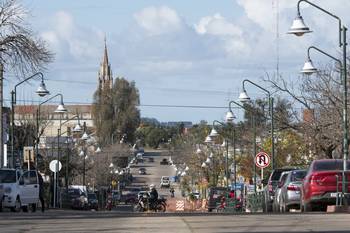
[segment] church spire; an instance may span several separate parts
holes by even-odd
[[[104,51],[103,64],[102,62],[103,66],[108,66],[109,64],[108,57],[108,53],[106,40],[106,36],[105,36],[104,41],[105,47],[104,46]]]
[[[98,76],[99,82],[99,88],[103,89],[106,87],[112,88],[113,82],[112,71],[109,63],[108,56],[108,52],[106,40],[106,36],[104,39],[104,53],[103,57],[102,62],[100,65],[100,68]]]

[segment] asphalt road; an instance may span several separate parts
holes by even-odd
[[[8,212],[0,213],[0,229],[2,233],[18,232],[22,233],[31,232],[48,232],[52,233],[73,232],[120,232],[124,233],[133,232],[138,232],[143,233],[150,232],[155,233],[160,232],[175,233],[199,232],[197,233],[220,232],[326,232],[342,233],[350,231],[349,214],[294,214],[272,215],[255,214],[233,215],[205,214],[142,214],[128,213],[106,212],[94,212],[51,210],[43,214],[41,213],[12,213]]]
[[[146,151],[144,156],[144,163],[134,164],[131,168],[131,172],[134,178],[132,186],[148,186],[151,184],[155,185],[160,195],[169,196],[170,193],[168,188],[160,188],[160,181],[162,176],[175,176],[176,172],[173,166],[167,165],[160,165],[160,161],[164,158],[169,159],[169,157],[163,152],[159,150],[152,151]],[[146,168],[146,175],[139,175],[138,170],[142,167]],[[154,160],[154,162],[149,162],[147,158],[152,157]],[[180,195],[180,191],[176,190],[174,195]]]

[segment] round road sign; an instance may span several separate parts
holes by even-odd
[[[255,157],[255,163],[257,167],[261,168],[265,168],[269,166],[270,162],[270,157],[267,153],[263,152],[259,152]]]
[[[60,162],[57,160],[52,160],[49,165],[50,170],[55,173],[61,170],[62,166],[61,162]],[[57,167],[57,161],[58,163],[58,170]]]

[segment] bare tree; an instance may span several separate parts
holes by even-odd
[[[318,157],[322,157],[333,158],[333,151],[341,145],[342,138],[341,129],[342,106],[341,93],[341,82],[339,76],[339,72],[334,66],[327,66],[323,72],[319,72],[315,77],[303,77],[295,83],[288,82],[281,77],[271,77],[269,76],[264,80],[270,83],[273,88],[280,92],[286,93],[293,98],[295,102],[303,108],[303,119],[300,118],[300,113],[295,115],[295,119],[300,123],[294,128],[304,135],[306,142],[314,148],[314,151]]]
[[[29,14],[21,4],[19,0],[4,0],[0,2],[0,105],[1,103],[0,112],[0,141],[2,146],[3,142],[2,108],[3,104],[3,78],[4,66],[8,71],[12,71],[20,76],[25,76],[29,72],[34,72],[41,68],[46,64],[52,60],[53,56],[48,50],[44,42],[40,39],[36,38],[29,25],[25,21],[25,17]],[[2,167],[3,165],[3,146],[0,147],[0,161]]]

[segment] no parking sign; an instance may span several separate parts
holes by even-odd
[[[269,166],[270,164],[270,157],[267,153],[263,152],[259,152],[255,157],[255,163],[257,167],[261,168],[265,168]]]

